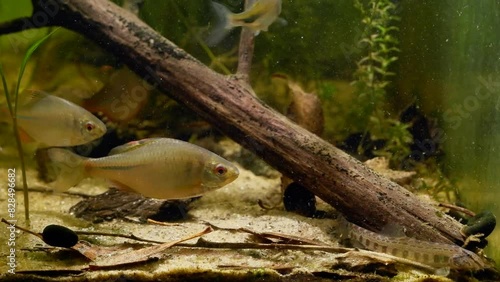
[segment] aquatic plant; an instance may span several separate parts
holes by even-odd
[[[357,62],[357,69],[354,75],[356,79],[353,83],[357,88],[359,107],[353,112],[355,122],[363,126],[364,138],[368,136],[373,140],[386,140],[385,146],[374,153],[378,155],[388,157],[393,165],[403,160],[410,152],[409,145],[414,140],[408,130],[409,125],[402,123],[397,119],[391,118],[383,106],[387,96],[387,88],[390,83],[389,77],[395,74],[388,69],[399,58],[393,54],[399,52],[397,39],[393,34],[399,29],[393,24],[400,19],[395,14],[397,7],[391,0],[355,0],[354,5],[361,12],[364,30],[358,45],[366,50],[366,55]],[[358,153],[363,154],[363,149],[361,144],[358,148]]]
[[[60,28],[57,28],[48,34],[31,45],[26,52],[21,64],[17,80],[16,86],[13,93],[13,97],[10,94],[9,91],[6,80],[1,63],[0,64],[0,75],[2,79],[2,83],[10,115],[12,119],[13,125],[14,136],[16,140],[17,148],[19,156],[22,174],[23,186],[24,205],[25,211],[25,218],[28,223],[29,221],[29,201],[28,188],[26,174],[26,167],[23,153],[23,149],[17,123],[17,115],[19,92],[21,81],[23,77],[26,66],[30,58],[37,48],[55,32]],[[13,103],[12,98],[15,99]]]

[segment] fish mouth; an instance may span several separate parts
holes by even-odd
[[[233,170],[229,171],[225,178],[215,183],[203,183],[202,186],[204,192],[203,193],[219,189],[231,183],[235,180],[236,180],[239,175],[239,171],[236,169],[237,170]]]
[[[108,129],[104,126],[105,127],[100,127],[93,132],[92,133],[89,137],[86,143],[89,143],[98,139],[102,137],[106,134],[107,130]]]
[[[96,138],[99,138],[105,135],[107,131],[107,128],[104,126],[103,128],[99,130],[100,131],[96,134]]]
[[[227,180],[226,178],[225,184],[227,184],[233,181],[238,178],[238,177],[240,173],[237,167],[233,166],[230,172],[229,174],[228,172]]]

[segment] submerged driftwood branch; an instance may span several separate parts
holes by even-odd
[[[251,29],[243,28],[241,32],[239,45],[238,56],[239,58],[238,63],[237,74],[245,81],[250,85],[250,74],[251,66],[254,50],[254,46],[255,38],[254,33]],[[252,6],[255,0],[245,0],[245,10]]]
[[[118,57],[140,76],[217,127],[230,137],[258,155],[285,175],[307,187],[315,194],[342,212],[350,221],[374,231],[379,230],[388,223],[402,224],[411,235],[417,238],[442,242],[462,242],[464,238],[460,233],[461,224],[447,217],[400,186],[380,176],[355,159],[313,134],[295,124],[260,101],[244,81],[216,73],[163,37],[132,14],[106,0],[33,0],[34,8],[32,21],[41,19],[40,14],[48,15],[44,25],[58,25],[81,33]],[[3,31],[0,24],[0,35]]]

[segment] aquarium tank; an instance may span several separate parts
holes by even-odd
[[[495,227],[500,208],[499,144],[500,120],[500,3],[496,1],[380,0],[297,1],[285,0],[94,0],[0,1],[0,225],[0,281],[152,281],[323,281],[327,280],[388,281],[500,281],[495,261],[500,261],[500,233]]]

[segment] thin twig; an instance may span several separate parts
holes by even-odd
[[[146,219],[147,223],[148,223],[164,226],[177,226],[181,225],[180,223],[176,223],[166,222],[158,221],[148,218]]]
[[[105,236],[113,237],[117,237],[129,239],[137,241],[150,243],[161,244],[165,243],[166,242],[151,240],[138,237],[133,234],[132,233],[127,235],[128,234],[111,233],[107,232],[87,231],[74,231],[76,234],[81,235]]]
[[[72,231],[74,232],[78,235],[89,235],[100,236],[119,237],[133,240],[138,241],[150,243],[161,244],[165,243],[165,242],[146,239],[141,238],[136,236],[132,234],[126,235],[128,234],[110,233],[106,232],[88,231],[80,231],[76,230],[78,231]],[[42,238],[41,234],[30,230],[25,228],[9,222],[5,219],[1,217],[1,222],[6,223],[4,224],[10,225],[20,230],[38,237]]]
[[[43,240],[43,236],[39,233],[33,231],[26,228],[21,227],[15,224],[10,222],[3,218],[2,217],[0,221],[8,225],[13,226],[13,227],[22,231],[33,235]]]
[[[454,205],[446,203],[439,203],[439,206],[447,208],[451,210],[454,210],[465,214],[471,217],[474,217],[476,214],[474,212],[467,209],[463,207],[461,207]]]

